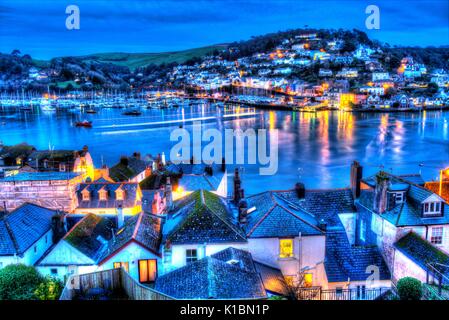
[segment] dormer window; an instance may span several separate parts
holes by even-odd
[[[424,203],[424,205],[423,212],[425,216],[430,216],[441,215],[441,202],[426,202],[428,203]]]
[[[103,189],[102,189],[100,190],[99,191],[99,200],[102,201],[107,201],[107,191]]]
[[[66,167],[65,163],[60,163],[59,166],[59,171],[62,172],[66,172]]]

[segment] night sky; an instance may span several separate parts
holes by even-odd
[[[370,37],[393,45],[436,46],[449,44],[449,0],[424,1],[372,0],[333,1],[329,0],[308,1],[304,0],[261,0],[257,1],[211,0],[159,0],[155,1],[135,0],[120,1],[114,0],[69,0],[0,0],[0,52],[10,52],[16,48],[37,58],[47,59],[55,56],[78,55],[102,52],[153,52],[172,51],[247,39],[252,36],[277,31],[307,26],[319,28],[356,28],[367,32]],[[81,12],[81,30],[70,31],[65,28],[65,7],[70,4],[77,4]],[[367,30],[365,26],[365,7],[370,4],[377,4],[381,12],[381,30]]]

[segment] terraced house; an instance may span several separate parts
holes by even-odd
[[[360,180],[360,190],[356,204],[359,213],[357,221],[357,238],[361,243],[377,245],[380,249],[391,272],[394,280],[410,275],[415,277],[425,282],[428,275],[433,276],[435,271],[447,274],[446,266],[449,259],[449,229],[448,204],[438,195],[424,187],[424,182],[419,175],[395,175],[381,171],[376,175]]]

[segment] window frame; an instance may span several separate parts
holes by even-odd
[[[444,234],[444,230],[443,226],[439,226],[435,227],[431,227],[431,229],[430,242],[434,245],[441,245],[443,244]],[[435,236],[435,231],[437,231],[437,233]]]
[[[433,201],[431,202],[427,202],[423,204],[423,215],[426,216],[438,216],[442,214],[442,203],[439,201]]]
[[[197,261],[198,261],[198,249],[194,248],[192,249],[186,249],[185,253],[185,257],[186,263],[187,264]],[[193,252],[195,253],[194,255],[192,254]]]
[[[281,259],[290,259],[294,257],[294,239],[292,238],[282,238],[280,239],[279,240],[279,253],[278,257]],[[287,254],[289,255],[284,255],[283,252],[284,252],[282,243],[290,242],[291,244],[291,253]]]

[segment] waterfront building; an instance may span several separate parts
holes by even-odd
[[[0,203],[4,206],[6,210],[11,211],[28,202],[50,209],[71,212],[76,208],[77,203],[75,195],[75,191],[78,184],[84,181],[84,175],[76,172],[25,172],[9,176],[0,179]]]

